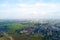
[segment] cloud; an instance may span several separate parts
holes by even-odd
[[[1,4],[2,7],[3,5],[3,10],[0,11],[0,13],[4,13],[0,15],[2,19],[3,18],[7,18],[10,19],[8,18],[17,19],[21,19],[19,18],[24,19],[40,19],[49,18],[56,17],[54,15],[57,13],[53,13],[58,11],[59,13],[59,8],[60,8],[58,4],[52,3],[37,3],[31,4],[21,3],[17,3],[15,4]],[[1,7],[0,6],[0,8],[1,8]],[[58,16],[58,15],[57,14],[57,16]]]

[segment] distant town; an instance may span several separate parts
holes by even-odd
[[[0,40],[18,40],[16,39],[21,40],[60,40],[60,21],[58,20],[44,20],[40,21],[42,20],[37,21],[25,20],[0,20]]]

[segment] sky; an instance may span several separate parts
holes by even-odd
[[[60,19],[60,0],[0,0],[0,19],[35,19],[33,20],[40,19]]]

